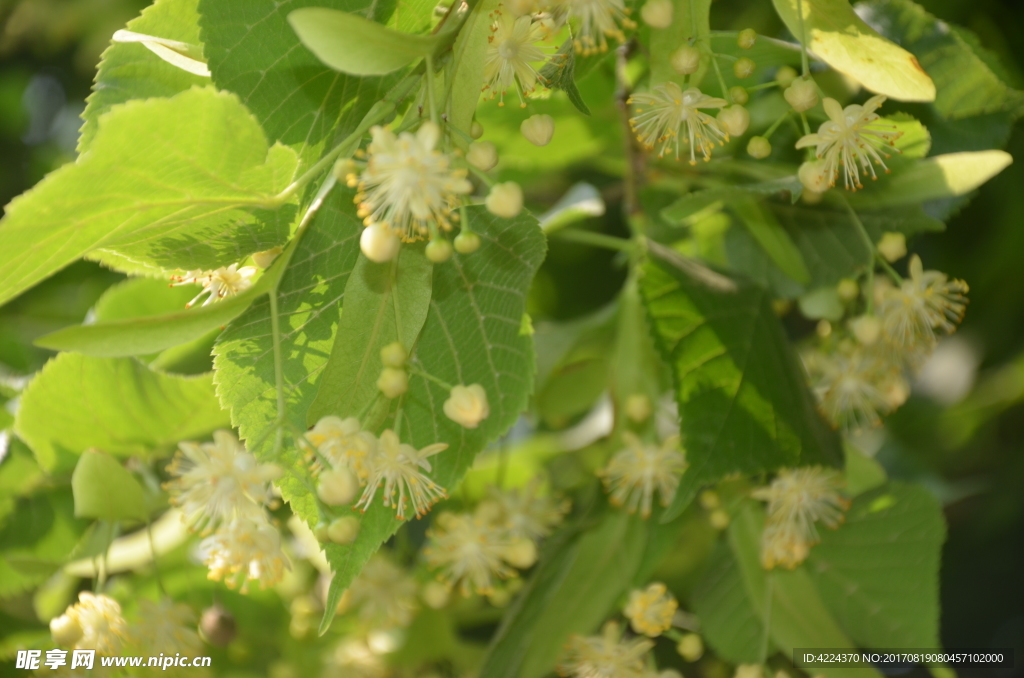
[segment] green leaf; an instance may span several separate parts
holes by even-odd
[[[93,249],[111,249],[132,258],[172,268],[210,268],[235,262],[250,254],[282,243],[287,238],[294,208],[282,209],[275,196],[289,184],[296,169],[295,154],[284,146],[269,147],[260,126],[233,95],[206,89],[191,89],[172,98],[128,102],[105,115],[89,152],[74,163],[63,166],[9,205],[0,227],[5,246],[0,253],[0,304]]]
[[[556,54],[552,56],[540,71],[540,76],[549,88],[561,90],[565,92],[569,100],[577,110],[585,115],[590,116],[591,112],[582,98],[575,81],[575,67],[576,55],[572,38],[567,38],[560,47]]]
[[[692,600],[693,610],[700,618],[702,632],[714,651],[724,659],[733,663],[760,663],[765,630],[763,622],[754,607],[746,590],[740,569],[726,541],[718,544],[707,565],[706,573],[693,592]]]
[[[46,365],[24,391],[14,429],[33,450],[41,466],[51,472],[67,454],[76,455],[93,446],[114,455],[149,455],[170,450],[180,441],[205,435],[215,429],[229,427],[227,413],[221,410],[215,398],[211,376],[183,377],[154,373],[133,359],[101,359],[72,354],[61,354]]]
[[[939,573],[941,549],[946,532],[939,502],[923,487],[891,482],[855,497],[842,527],[834,531],[822,530],[822,541],[812,549],[807,564],[827,607],[854,641],[862,647],[939,647]]]
[[[937,92],[932,106],[943,118],[956,119],[985,114],[1006,112],[1019,116],[1024,111],[1024,93],[1006,86],[1005,79],[993,66],[995,58],[982,49],[976,37],[960,28],[951,26],[925,11],[921,6],[909,0],[871,0],[857,4],[858,12],[870,25],[914,54],[934,81]]]
[[[838,436],[821,420],[805,382],[805,376],[772,309],[769,295],[758,287],[742,285],[731,289],[715,289],[673,266],[651,261],[645,265],[641,288],[654,328],[656,341],[665,359],[671,366],[689,467],[663,520],[674,518],[686,507],[701,486],[734,472],[757,473],[781,467],[812,463],[839,464],[842,459]]]
[[[962,196],[976,189],[1010,165],[1013,160],[1011,155],[1001,150],[986,150],[988,151],[952,153],[924,159],[895,173],[877,186],[850,196],[849,203],[857,209],[877,209],[895,206],[920,204],[926,201]]]
[[[323,416],[330,415],[345,417],[359,415],[369,403],[380,397],[376,383],[383,367],[380,351],[383,347],[397,341],[409,352],[414,348],[426,318],[430,304],[433,267],[420,248],[404,247],[397,258],[388,264],[376,264],[361,256],[346,285],[344,296],[345,303],[333,346],[315,399],[309,409],[306,423],[311,426]]]
[[[111,456],[97,450],[87,450],[80,457],[71,478],[71,482],[75,505],[75,516],[111,521],[130,520],[145,521],[148,516],[146,495],[142,487],[133,475]]]
[[[169,63],[139,43],[113,41],[103,53],[98,69],[92,94],[88,97],[86,108],[82,115],[84,121],[77,149],[80,154],[88,150],[97,132],[99,118],[114,106],[130,100],[173,96],[194,86],[209,83],[209,78],[187,72]],[[157,0],[126,26],[129,31],[195,45],[200,42],[197,10],[198,0]]]
[[[698,87],[708,71],[712,60],[712,54],[710,38],[710,16],[711,0],[673,0],[672,23],[665,29],[650,29],[650,66],[651,70],[650,83],[653,87],[670,80],[682,86]],[[670,54],[680,46],[689,43],[697,47],[701,54],[701,62],[697,71],[688,77],[677,73],[671,66]]]
[[[649,529],[643,520],[619,511],[607,511],[594,526],[575,536],[566,531],[553,537],[523,592],[505,615],[492,641],[480,672],[480,678],[540,678],[551,673],[567,639],[573,633],[590,634],[607,618],[612,608],[629,587],[642,559]]]
[[[934,101],[937,87],[912,54],[882,36],[857,16],[847,0],[772,0],[777,12],[792,34],[817,56],[836,70],[854,79],[871,91],[901,101]]]
[[[71,490],[66,485],[44,493],[37,493],[19,500],[15,512],[19,519],[9,521],[0,532],[0,599],[7,598],[42,583],[65,561],[88,526],[88,521],[74,517],[74,503]]]
[[[783,273],[793,280],[801,284],[810,283],[810,274],[805,264],[801,253],[786,231],[775,218],[771,211],[762,207],[759,201],[746,194],[728,203],[731,210],[738,216],[749,232]]]
[[[868,456],[849,444],[845,444],[845,458],[846,462],[844,472],[846,490],[851,496],[855,496],[881,485],[887,481],[887,475],[885,469],[873,458]]]
[[[292,11],[288,16],[288,21],[304,45],[325,64],[336,70],[357,76],[380,75],[390,73],[410,64],[414,61],[432,55],[441,41],[437,35],[414,35],[392,30],[380,24],[349,13],[322,7],[309,7]]]

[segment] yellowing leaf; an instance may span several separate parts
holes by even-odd
[[[882,36],[857,16],[847,0],[773,0],[776,11],[792,33],[818,57],[835,69],[857,80],[868,90],[902,101],[934,101],[936,96],[936,86],[913,55]],[[802,22],[799,10],[802,6]]]

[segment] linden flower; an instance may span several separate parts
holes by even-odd
[[[611,620],[604,625],[601,636],[585,637],[573,634],[568,641],[562,659],[557,667],[558,675],[576,678],[642,678],[644,671],[643,657],[654,645],[653,641],[646,639],[621,640],[620,626]]]
[[[568,17],[579,19],[578,31],[574,40],[574,48],[577,53],[584,55],[591,55],[607,51],[607,38],[612,38],[621,43],[626,39],[619,24],[626,28],[635,28],[635,23],[628,18],[629,11],[625,7],[623,0],[559,0]]]
[[[796,148],[816,147],[816,157],[824,160],[824,173],[830,180],[830,186],[834,186],[839,175],[839,166],[843,165],[845,189],[852,190],[863,187],[858,174],[858,162],[862,175],[878,179],[872,163],[879,165],[888,173],[883,157],[892,157],[880,149],[892,144],[903,134],[891,126],[875,123],[880,118],[875,112],[887,98],[883,95],[875,95],[862,105],[849,105],[844,109],[836,100],[826,97],[823,101],[823,107],[830,120],[822,124],[817,132],[802,137],[796,144]]]
[[[172,286],[177,286],[189,284],[198,284],[203,286],[202,291],[185,306],[190,307],[205,295],[209,295],[203,305],[204,306],[249,289],[252,285],[252,278],[259,269],[254,266],[238,267],[237,263],[229,266],[209,271],[196,270],[188,271],[182,276],[172,276]]]
[[[650,150],[658,146],[658,157],[663,157],[671,150],[679,160],[682,139],[690,146],[690,165],[696,165],[696,152],[700,152],[705,161],[709,161],[713,147],[729,140],[729,134],[722,129],[717,119],[698,110],[702,108],[722,108],[728,104],[727,100],[707,96],[694,87],[683,91],[675,82],[667,82],[653,88],[650,92],[633,94],[627,102],[634,105],[636,115],[628,122],[640,143]]]
[[[542,479],[538,476],[534,478],[523,488],[502,491],[494,487],[489,488],[490,497],[477,507],[478,515],[490,517],[493,522],[499,525],[513,538],[527,538],[537,541],[550,534],[553,528],[560,523],[569,509],[569,502],[557,500],[549,496],[538,496]]]
[[[330,415],[321,418],[305,436],[306,441],[315,446],[319,452],[334,465],[346,465],[355,471],[360,480],[368,477],[368,460],[376,445],[376,438],[370,433],[362,430],[359,422],[354,416],[343,420],[336,416]]]
[[[78,603],[68,607],[63,615],[51,621],[50,626],[55,639],[58,643],[70,646],[74,649],[94,649],[98,653],[104,655],[119,654],[127,629],[119,603],[108,596],[81,591]]]
[[[762,534],[761,545],[761,562],[764,569],[769,570],[779,566],[792,570],[805,560],[809,554],[811,544],[801,538],[793,526],[782,523],[769,523],[765,528]]]
[[[354,581],[346,594],[346,605],[358,611],[358,616],[362,621],[375,629],[382,630],[408,626],[417,608],[417,585],[414,579],[404,570],[379,551],[370,560]]]
[[[271,501],[269,482],[279,476],[279,469],[272,465],[258,464],[254,456],[246,451],[231,432],[220,430],[213,433],[214,443],[180,442],[178,452],[166,470],[175,477],[163,486],[171,494],[170,502],[181,509],[185,520],[196,528],[205,527],[206,534],[220,524],[241,516],[250,516],[261,512],[259,504]]]
[[[466,179],[466,169],[452,169],[449,156],[435,149],[440,137],[440,130],[433,122],[424,122],[415,135],[404,131],[397,137],[389,130],[378,126],[371,128],[372,142],[368,145],[369,157],[367,165],[357,181],[358,191],[355,197],[359,215],[367,226],[375,224],[398,235],[407,242],[423,239],[430,234],[430,225],[435,224],[445,230],[451,230],[450,214],[458,202],[458,196],[470,193],[473,185]]]
[[[906,351],[913,351],[920,343],[929,349],[934,343],[936,329],[949,333],[954,332],[965,311],[967,300],[964,295],[969,291],[967,284],[960,280],[949,280],[945,274],[934,270],[924,271],[920,258],[915,254],[910,260],[908,269],[909,275],[898,288],[890,288],[885,291],[879,310],[886,338],[893,346]]]
[[[820,540],[814,524],[819,521],[833,530],[844,521],[844,511],[850,506],[840,493],[842,479],[836,471],[820,467],[805,467],[790,470],[783,468],[769,486],[756,489],[751,495],[755,498],[767,502],[768,524],[785,526],[783,531],[810,545]]]
[[[484,69],[485,92],[490,90],[491,99],[500,94],[499,107],[504,105],[503,97],[510,87],[517,85],[521,106],[526,106],[523,96],[529,94],[535,90],[539,74],[532,64],[546,59],[547,54],[534,44],[543,38],[545,31],[541,24],[528,15],[516,17],[498,12],[491,29],[492,35],[488,36],[489,45],[486,52]]]
[[[419,470],[432,471],[428,458],[446,449],[448,445],[444,443],[437,443],[418,450],[410,445],[402,443],[392,429],[383,431],[370,459],[368,483],[355,507],[364,511],[370,506],[378,488],[383,485],[383,503],[385,507],[395,507],[398,519],[405,520],[407,500],[411,505],[416,517],[424,516],[432,504],[447,496],[445,490]]]
[[[196,615],[187,605],[168,599],[164,599],[157,603],[144,599],[140,601],[138,618],[127,632],[128,642],[134,646],[141,649],[143,654],[152,655],[163,654],[172,656],[176,653],[191,655],[200,655],[203,644],[196,630]]]
[[[200,545],[199,550],[209,570],[208,578],[215,581],[223,580],[228,587],[234,589],[242,579],[241,593],[247,593],[250,581],[257,581],[262,589],[276,584],[283,578],[285,569],[290,569],[290,563],[281,548],[280,534],[269,522],[262,512],[250,517],[240,517],[223,526],[212,536],[204,540]]]
[[[847,430],[856,430],[874,427],[880,424],[880,415],[891,411],[897,403],[893,402],[891,394],[902,389],[904,381],[900,369],[881,359],[878,354],[858,347],[841,347],[836,353],[829,355],[817,353],[807,357],[805,361],[814,391],[822,411],[833,424]]]
[[[630,620],[630,624],[634,631],[650,637],[656,637],[667,631],[671,627],[673,617],[678,607],[677,601],[662,583],[656,582],[651,584],[644,590],[635,590],[631,592],[624,613]]]
[[[635,513],[639,507],[642,516],[646,519],[650,515],[655,491],[659,492],[661,505],[666,506],[674,495],[679,483],[680,476],[686,467],[684,455],[678,448],[679,436],[672,436],[660,446],[646,445],[630,431],[622,435],[627,447],[612,457],[606,468],[599,472],[611,497],[611,502],[618,506],[625,506],[630,513]]]
[[[487,521],[472,515],[445,512],[438,516],[434,524],[427,534],[430,542],[423,552],[430,568],[442,569],[441,576],[449,587],[459,585],[461,593],[468,596],[471,590],[481,594],[487,594],[493,591],[492,576],[504,579],[515,573],[506,563],[514,546],[503,532]]]

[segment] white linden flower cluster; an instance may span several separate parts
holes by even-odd
[[[663,583],[657,582],[650,584],[646,589],[631,591],[624,613],[630,621],[630,625],[635,632],[652,638],[659,636],[672,627],[672,620],[678,607],[678,602]]]
[[[489,43],[485,56],[483,92],[490,93],[490,98],[499,97],[499,106],[504,106],[504,96],[510,87],[516,86],[522,107],[526,106],[524,97],[535,91],[539,75],[533,64],[547,59],[546,52],[535,44],[547,37],[543,24],[527,14],[517,17],[502,12],[500,8],[491,14],[493,21]]]
[[[209,579],[222,580],[232,589],[242,580],[241,590],[246,593],[250,581],[258,581],[262,587],[276,584],[290,565],[281,548],[279,532],[270,522],[265,506],[274,504],[269,483],[280,475],[280,470],[273,465],[259,464],[230,431],[215,431],[213,443],[181,442],[178,453],[166,469],[174,478],[164,486],[171,496],[171,503],[181,509],[185,520],[195,529],[202,528],[205,536],[214,532],[200,543],[199,551],[209,570]]]
[[[568,510],[568,503],[539,496],[540,480],[536,479],[521,490],[502,491],[492,487],[489,491],[489,498],[479,504],[473,513],[441,513],[428,532],[428,543],[423,552],[429,567],[439,570],[439,577],[449,589],[457,587],[464,597],[472,593],[495,596],[495,579],[505,579],[515,576],[517,569],[525,569],[533,565],[537,556],[537,543],[559,522]]]
[[[850,504],[840,493],[842,478],[836,471],[819,467],[781,470],[771,484],[756,490],[751,494],[755,498],[767,502],[767,521],[762,537],[761,561],[766,570],[780,565],[791,570],[805,560],[812,546],[821,540],[814,524],[820,522],[834,530],[844,521],[844,513]]]
[[[640,143],[649,150],[658,149],[659,158],[671,152],[678,161],[682,142],[686,141],[690,150],[690,165],[696,165],[696,152],[700,153],[705,161],[710,160],[712,149],[728,141],[729,133],[723,130],[719,120],[701,111],[703,107],[721,109],[729,104],[725,99],[709,97],[693,87],[683,91],[675,82],[667,82],[653,88],[650,92],[633,94],[627,102],[634,106],[635,116],[628,121]]]
[[[436,443],[419,450],[402,442],[393,430],[387,429],[377,437],[363,429],[355,418],[343,419],[332,415],[321,418],[305,437],[332,467],[327,471],[342,474],[351,472],[356,481],[364,489],[354,507],[365,511],[372,503],[378,488],[383,487],[383,506],[395,509],[397,518],[403,520],[411,514],[422,517],[434,503],[447,496],[444,489],[423,473],[432,471],[429,458],[447,449],[447,443]],[[356,495],[352,491],[348,499],[329,503],[335,505],[348,504]],[[328,481],[335,484],[337,476],[327,475]],[[321,472],[321,485],[327,472]],[[324,490],[318,490],[323,499]]]
[[[639,510],[644,519],[650,516],[656,491],[659,495],[661,505],[666,506],[674,496],[682,474],[686,467],[685,457],[679,446],[679,436],[671,436],[659,446],[646,444],[631,432],[627,431],[621,435],[627,446],[613,456],[606,467],[597,473],[604,481],[612,503],[617,506],[625,506],[628,512],[635,513]]]
[[[254,276],[259,269],[254,266],[249,266],[238,268],[238,264],[233,264],[229,266],[207,271],[199,270],[188,271],[184,275],[171,277],[173,286],[192,284],[200,284],[203,288],[185,307],[191,307],[205,295],[208,295],[206,301],[201,305],[205,306],[249,289],[252,285]]]
[[[127,627],[119,603],[106,595],[80,592],[78,603],[68,607],[64,614],[50,621],[50,630],[55,642],[59,645],[76,649],[91,649],[102,655],[114,655],[119,653],[126,637]]]
[[[654,641],[644,638],[623,639],[620,626],[615,621],[609,621],[604,626],[600,636],[585,637],[578,635],[571,636],[556,670],[560,676],[575,678],[645,678],[644,657],[654,645]]]

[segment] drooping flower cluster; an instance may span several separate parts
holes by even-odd
[[[203,289],[185,306],[190,308],[205,295],[209,295],[202,305],[206,306],[249,289],[252,285],[252,279],[258,270],[256,266],[246,266],[238,269],[238,264],[233,264],[229,266],[207,271],[199,270],[191,270],[180,276],[172,276],[172,286],[192,284],[202,285]]]
[[[516,17],[508,13],[503,13],[500,8],[490,15],[494,20],[488,40],[489,44],[485,55],[483,92],[490,94],[490,98],[499,97],[499,105],[504,106],[504,96],[509,88],[515,86],[522,106],[526,106],[524,97],[535,91],[539,75],[533,64],[546,60],[547,54],[536,44],[545,37],[545,28],[530,15]]]
[[[767,521],[762,537],[761,561],[766,570],[780,565],[792,570],[808,556],[811,547],[820,540],[815,523],[820,522],[833,530],[842,523],[849,502],[840,494],[842,479],[836,471],[819,467],[805,467],[781,470],[769,485],[759,488],[752,493],[753,497],[767,502]]]
[[[200,544],[199,553],[209,569],[209,579],[222,580],[232,589],[241,582],[241,591],[246,592],[250,581],[258,581],[262,588],[277,583],[290,565],[281,548],[279,531],[271,523],[265,507],[274,504],[269,483],[280,475],[280,470],[273,465],[259,464],[230,431],[215,431],[213,443],[181,442],[179,451],[166,470],[174,477],[163,486],[169,492],[171,503],[182,510],[183,517],[193,529],[202,529],[207,538]]]
[[[557,668],[558,675],[574,678],[642,678],[644,674],[644,656],[654,645],[653,641],[643,638],[623,639],[620,627],[615,621],[609,621],[604,625],[601,635],[588,637],[574,635],[570,637]]]
[[[387,429],[377,437],[361,428],[357,420],[353,418],[343,420],[334,416],[326,416],[318,422],[305,438],[332,467],[333,471],[352,470],[363,490],[354,507],[365,511],[372,503],[378,489],[383,488],[383,506],[394,508],[398,519],[403,520],[412,515],[423,516],[433,504],[446,496],[446,490],[426,475],[432,468],[429,458],[448,448],[446,443],[436,443],[419,450],[402,442],[393,430]]]
[[[655,493],[658,493],[661,505],[666,506],[674,496],[682,473],[686,467],[685,457],[679,446],[679,436],[671,436],[659,446],[644,443],[632,432],[627,431],[622,434],[626,447],[614,455],[606,467],[599,472],[610,495],[611,502],[618,506],[625,506],[630,513],[640,512],[644,518],[650,517]]]
[[[111,655],[118,654],[126,637],[127,627],[119,602],[105,595],[83,591],[79,593],[79,602],[68,607],[64,614],[50,621],[51,634],[57,644],[75,649],[91,649],[102,655]]]
[[[656,581],[643,590],[635,590],[631,592],[624,613],[629,620],[632,628],[635,632],[654,638],[671,628],[673,616],[678,608],[678,603],[665,585]]]
[[[863,187],[860,176],[877,178],[875,164],[888,173],[884,158],[891,157],[885,149],[892,146],[902,134],[893,126],[878,122],[879,118],[876,111],[887,98],[883,95],[875,95],[862,105],[852,104],[843,108],[835,99],[827,98],[823,99],[823,108],[830,119],[819,127],[818,132],[807,135],[798,140],[795,148],[815,147],[815,153],[820,162],[815,169],[830,186],[835,186],[842,166],[845,188],[852,191]]]
[[[629,123],[639,142],[650,151],[656,149],[660,158],[671,152],[678,161],[682,144],[688,144],[690,151],[690,164],[695,165],[698,151],[707,162],[714,147],[729,141],[729,134],[723,130],[718,120],[699,109],[726,107],[728,103],[725,99],[710,97],[695,88],[683,90],[675,83],[670,81],[655,87],[648,93],[634,93],[627,102],[634,106],[635,116],[630,119]]]

